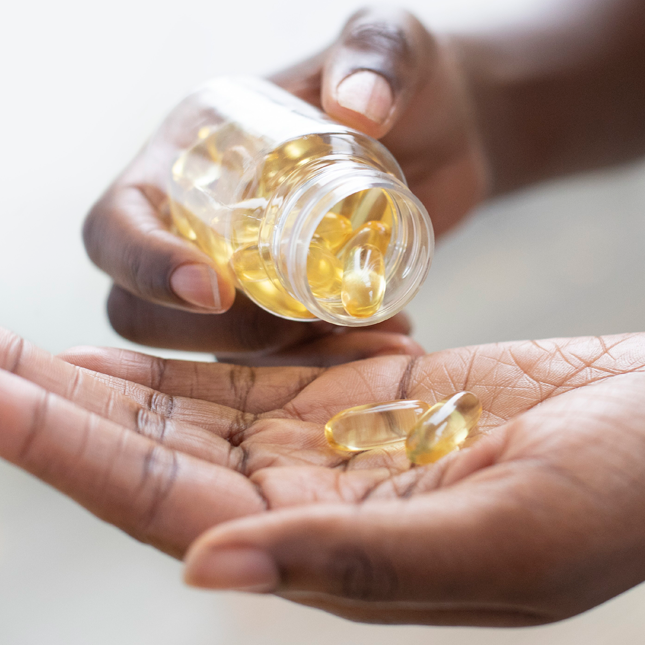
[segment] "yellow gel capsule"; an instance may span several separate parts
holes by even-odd
[[[346,253],[356,246],[370,245],[376,247],[385,256],[390,242],[391,234],[391,230],[388,225],[380,221],[369,221],[357,229],[346,245],[344,252]]]
[[[391,402],[363,405],[344,410],[328,421],[325,427],[325,436],[329,444],[335,449],[352,452],[358,452],[405,441],[406,435],[417,423],[422,416],[430,409],[430,405],[422,401],[412,400],[401,400]]]
[[[343,215],[330,211],[323,218],[315,231],[315,235],[325,240],[331,251],[334,253],[341,249],[352,236],[353,232],[351,221]]]
[[[342,284],[342,266],[341,262],[330,250],[322,239],[315,237],[314,238],[309,248],[307,260],[307,277],[313,295],[319,298],[328,298],[337,297],[340,292]]]
[[[482,409],[479,399],[473,394],[469,392],[460,392],[435,404],[420,418],[417,424],[409,433],[406,440],[406,450],[409,460],[414,463],[423,465],[435,462],[450,453],[462,447],[472,429],[479,421]]]
[[[238,280],[243,287],[246,294],[259,305],[267,310],[289,318],[302,319],[310,319],[314,317],[300,302],[291,296],[283,289],[278,286],[275,282],[268,278],[263,280],[248,280],[242,275],[237,274]]]
[[[321,137],[317,135],[310,135],[287,142],[281,149],[282,155],[287,159],[298,162],[315,156],[322,156],[327,151],[328,145],[325,145]]]
[[[172,172],[173,178],[179,185],[204,186],[211,184],[219,178],[220,174],[220,166],[213,161],[204,142],[201,142],[179,156],[172,167]]]
[[[263,262],[257,245],[248,245],[238,249],[233,255],[231,259],[231,265],[234,272],[243,283],[251,282],[255,282],[268,279],[267,271]]]
[[[172,220],[178,231],[182,236],[189,240],[194,241],[197,239],[196,233],[191,225],[191,220],[192,216],[190,212],[174,200],[170,199],[169,203]]]
[[[342,283],[341,300],[346,311],[349,315],[359,318],[364,318],[374,315],[379,309],[384,299],[386,283],[385,276],[385,266],[383,256],[379,249],[370,245],[363,245],[352,248],[346,257],[343,274]]]

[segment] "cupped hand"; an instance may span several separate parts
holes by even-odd
[[[228,276],[221,275],[213,261],[199,249],[171,232],[166,194],[169,169],[178,152],[195,142],[207,106],[204,92],[196,91],[174,109],[146,146],[92,209],[85,224],[84,237],[90,258],[113,278],[115,285],[107,306],[112,325],[122,336],[144,345],[210,352],[231,361],[271,364],[327,364],[379,354],[422,353],[417,344],[402,337],[409,327],[403,317],[368,331],[332,330],[330,326],[279,320],[254,306],[236,292]],[[325,109],[333,118],[383,140],[401,164],[412,189],[427,207],[437,234],[453,225],[485,195],[486,169],[460,64],[449,41],[439,41],[408,13],[362,10],[350,20],[336,42],[319,55],[272,78],[293,93]],[[336,346],[339,334],[347,336]]]
[[[448,350],[418,358],[386,356],[324,369],[307,367],[259,368],[163,360],[122,350],[77,349],[57,359],[6,332],[0,336],[0,455],[68,494],[99,517],[179,558],[202,533],[187,555],[187,579],[194,585],[270,592],[358,620],[384,622],[514,625],[542,623],[570,616],[600,603],[645,580],[645,409],[645,334],[511,343]],[[463,388],[475,392],[484,404],[479,438],[473,445],[430,466],[410,468],[401,449],[388,448],[347,457],[327,447],[322,426],[334,413],[353,405],[405,397],[435,401]]]

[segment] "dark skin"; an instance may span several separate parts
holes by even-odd
[[[418,358],[385,356],[328,368],[296,367],[251,368],[228,365],[163,360],[121,350],[88,348],[69,351],[62,361],[4,331],[0,335],[0,456],[65,492],[102,519],[178,558],[187,555],[187,581],[200,586],[270,592],[356,620],[375,622],[515,626],[555,621],[588,609],[645,580],[645,469],[645,413],[642,403],[645,380],[645,338],[643,334],[500,344],[449,350]],[[479,395],[484,409],[478,442],[432,466],[411,468],[401,449],[378,450],[349,458],[327,447],[322,427],[330,416],[349,406],[404,397],[434,401],[465,387]]]
[[[520,32],[438,38],[405,11],[360,11],[348,23],[336,42],[323,52],[273,78],[278,84],[326,110],[331,116],[382,140],[400,162],[411,188],[427,208],[438,236],[461,221],[474,206],[489,197],[557,176],[626,161],[645,153],[645,92],[641,81],[645,76],[645,10],[640,0],[588,0],[567,5],[570,14],[555,16],[550,22]],[[84,230],[87,249],[94,262],[113,277],[115,284],[108,306],[111,323],[122,336],[146,345],[216,353],[223,360],[256,364],[326,364],[365,357],[375,353],[421,353],[421,349],[403,337],[410,328],[401,316],[369,331],[337,330],[326,324],[295,323],[278,320],[253,306],[236,292],[226,275],[217,277],[218,303],[214,303],[210,279],[192,279],[189,297],[203,306],[192,305],[173,290],[173,277],[179,268],[187,265],[218,269],[204,253],[169,232],[165,192],[168,168],[178,149],[193,141],[203,105],[198,91],[182,102],[91,211]],[[388,115],[382,123],[340,105],[338,85],[355,71],[373,70],[382,89],[372,97]],[[347,335],[337,351],[338,333]]]
[[[284,322],[259,312],[238,296],[232,309],[233,289],[220,277],[218,312],[186,303],[172,289],[174,270],[186,264],[208,264],[209,259],[167,230],[162,170],[190,132],[200,96],[194,94],[182,105],[93,210],[85,229],[89,253],[116,281],[109,312],[117,330],[142,343],[215,352],[231,361],[282,366],[254,367],[167,361],[116,350],[81,349],[56,359],[6,333],[0,334],[0,455],[62,490],[99,516],[173,556],[187,558],[186,579],[191,585],[273,593],[353,619],[372,622],[520,626],[555,621],[584,611],[645,580],[645,412],[645,335],[516,342],[457,349],[424,356],[406,337],[405,321],[393,319],[376,330],[334,333],[326,326]],[[571,14],[527,32],[437,39],[409,14],[364,12],[354,17],[334,46],[275,79],[337,118],[382,139],[400,161],[415,193],[426,203],[438,234],[454,225],[481,199],[552,177],[633,159],[645,151],[645,6],[634,0],[599,0],[570,5]],[[480,396],[484,409],[478,442],[432,466],[411,468],[399,450],[374,451],[348,459],[326,447],[321,428],[331,415],[349,406],[398,398],[436,400],[465,387]],[[381,123],[339,105],[337,85],[353,71],[369,69],[388,82],[374,96],[374,113],[388,114]]]

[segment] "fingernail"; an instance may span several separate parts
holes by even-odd
[[[380,124],[386,121],[391,111],[393,104],[393,94],[390,86],[384,77],[371,71],[362,70],[354,73],[343,80],[337,88],[337,101],[342,107],[364,115],[372,121]]]
[[[249,547],[209,548],[205,547],[189,553],[185,562],[184,579],[188,585],[202,588],[235,590],[260,593],[273,591],[278,586],[279,580],[278,570],[273,560],[265,552]]]
[[[181,266],[172,273],[170,280],[171,288],[176,295],[186,302],[199,307],[218,311],[222,310],[218,278],[216,272],[210,267],[204,264],[187,264]]]

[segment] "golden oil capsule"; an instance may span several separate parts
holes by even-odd
[[[337,204],[332,210],[350,218],[354,226],[360,226],[369,221],[373,221],[384,220],[386,224],[392,225],[392,206],[386,193],[382,189],[373,188],[358,192],[346,198]]]
[[[174,200],[170,199],[169,203],[172,220],[179,233],[188,240],[195,241],[196,239],[196,234],[191,225],[191,216],[190,212]]]
[[[385,257],[390,242],[391,234],[391,228],[386,224],[380,221],[375,220],[367,222],[357,229],[347,243],[342,252],[347,253],[356,246],[361,246],[370,245],[376,247]]]
[[[246,245],[236,250],[231,259],[231,265],[234,272],[245,284],[249,282],[255,282],[268,279],[267,272],[257,245]]]
[[[281,148],[281,152],[284,157],[292,161],[300,162],[315,156],[323,156],[329,147],[319,135],[308,135],[310,136],[301,137],[288,142]]]
[[[460,392],[435,404],[426,412],[422,416],[408,434],[406,441],[406,452],[410,461],[417,464],[425,464],[434,463],[446,455],[462,447],[472,429],[479,421],[482,409],[479,399],[472,392]]]
[[[325,215],[316,229],[315,235],[325,240],[332,253],[337,253],[347,242],[353,236],[353,228],[350,219],[331,210]]]
[[[183,185],[191,187],[195,186],[204,186],[212,183],[218,179],[220,175],[220,166],[216,163],[212,159],[205,141],[202,141],[180,155],[172,166],[172,174],[174,181],[181,186]]]
[[[268,274],[266,264],[262,261],[261,253],[257,245],[248,245],[237,250],[231,258],[231,267],[239,282],[249,296],[255,300],[260,306],[290,318],[309,319],[314,317],[302,304],[272,280]]]
[[[352,248],[345,258],[342,282],[341,298],[344,308],[349,315],[359,318],[363,318],[371,316],[379,310],[384,298],[386,285],[385,274],[385,266],[383,256],[379,249],[369,244]]]
[[[238,275],[238,279],[247,294],[258,304],[269,311],[273,312],[288,318],[301,319],[310,319],[315,317],[298,301],[294,298],[285,290],[279,287],[275,282],[268,278],[263,280],[248,280],[243,276]]]
[[[344,451],[357,452],[381,447],[387,445],[404,442],[408,433],[418,422],[431,406],[423,401],[411,400],[401,400],[390,402],[358,406],[342,411],[329,420],[325,426],[325,436],[328,442],[333,448]]]
[[[341,290],[343,270],[341,262],[331,251],[323,239],[315,236],[312,241],[309,248],[307,260],[307,277],[313,295],[319,298],[330,298],[337,297]]]

